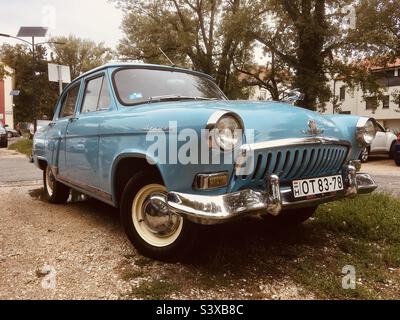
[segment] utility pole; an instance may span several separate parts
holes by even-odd
[[[36,67],[35,48],[35,40],[33,35],[32,37],[32,64],[33,68],[32,81],[32,102],[34,127],[34,131],[36,134],[37,128],[37,115],[36,96],[36,84],[35,86],[36,80],[35,82],[36,74]]]

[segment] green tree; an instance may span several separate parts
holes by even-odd
[[[376,57],[384,58],[383,62],[388,62],[400,57],[400,1],[396,0],[362,0],[357,7],[357,27],[351,35],[352,44],[353,49],[357,50],[363,54],[363,56],[378,58]]]
[[[299,88],[305,95],[305,99],[301,102],[301,106],[315,110],[318,102],[322,103],[329,100],[331,93],[327,85],[329,72],[338,71],[339,62],[346,63],[339,51],[345,45],[348,38],[348,31],[345,27],[343,20],[347,13],[343,8],[351,4],[352,0],[269,0],[268,9],[264,23],[254,30],[254,38],[264,45],[267,52],[275,56],[285,67],[294,74],[292,88]]]
[[[121,42],[118,49],[119,55],[124,59],[140,60],[149,63],[170,64],[160,51],[161,48],[176,65],[190,67],[214,76],[220,88],[232,98],[239,97],[242,84],[237,80],[238,73],[233,66],[234,61],[245,62],[250,65],[252,60],[252,39],[248,36],[257,23],[261,23],[261,15],[263,11],[263,1],[232,0],[228,1],[212,0],[141,0],[122,0],[117,2],[119,6],[125,13],[122,28],[126,36]]]
[[[71,70],[71,78],[73,79],[77,77],[81,74],[94,68],[105,64],[113,58],[113,54],[110,48],[105,47],[104,43],[97,44],[93,41],[86,39],[82,39],[71,35],[67,37],[54,37],[49,40],[53,42],[57,42],[50,45],[51,49],[51,60],[55,63],[69,66]]]
[[[33,120],[32,94],[33,90],[32,82],[33,78],[32,53],[26,45],[13,45],[5,44],[0,47],[0,58],[1,62],[14,70],[15,85],[15,89],[20,90],[20,95],[14,98],[14,122],[29,122]],[[34,80],[35,82],[37,110],[37,117],[40,119],[45,115],[52,118],[54,105],[58,95],[57,85],[49,82],[47,74],[47,68],[46,49],[42,46],[36,46],[36,71]]]

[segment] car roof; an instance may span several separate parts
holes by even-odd
[[[80,79],[88,76],[104,69],[115,68],[137,68],[160,69],[165,70],[185,72],[205,77],[209,78],[211,80],[215,81],[215,79],[209,75],[201,72],[197,71],[176,66],[159,65],[153,64],[138,63],[130,62],[111,62],[93,69],[79,76],[71,82],[75,82]]]

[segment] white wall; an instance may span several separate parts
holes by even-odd
[[[339,101],[343,112],[350,111],[352,115],[355,115],[375,118],[385,126],[391,129],[400,129],[400,110],[399,105],[392,101],[393,99],[392,95],[397,89],[400,93],[400,86],[386,88],[385,95],[389,95],[389,109],[383,109],[383,105],[382,101],[378,101],[378,107],[375,111],[366,109],[366,101],[364,100],[363,93],[360,89],[355,89],[353,93],[350,89],[346,89],[346,96],[344,101]],[[345,84],[340,80],[336,82],[336,96],[340,97],[340,88]],[[327,103],[325,114],[333,114],[333,109],[332,102]],[[332,80],[329,84],[333,94],[334,81]]]

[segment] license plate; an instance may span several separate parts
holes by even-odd
[[[316,178],[303,180],[299,180],[293,181],[293,193],[295,198],[299,198],[318,195],[322,195],[326,193],[330,193],[343,190],[344,188],[343,180],[342,176],[338,175],[337,176],[333,176]]]

